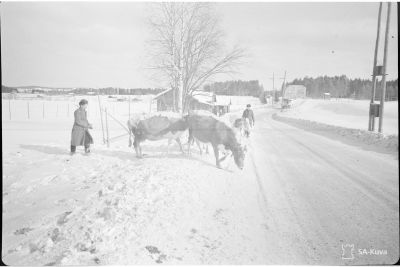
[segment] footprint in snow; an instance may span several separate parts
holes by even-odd
[[[146,246],[145,248],[152,254],[160,254],[160,252],[157,247],[153,246]]]
[[[111,220],[115,217],[115,213],[111,210],[112,209],[107,207],[102,210],[104,211],[98,212],[97,211],[97,216],[104,219],[105,220]]]
[[[156,261],[156,263],[161,264],[159,263],[163,263],[163,261],[165,261],[167,256],[165,254],[161,254]]]
[[[93,259],[93,260],[96,264],[100,264],[100,259],[96,257],[96,258]]]
[[[59,228],[55,228],[51,233],[52,234],[49,234],[52,241],[55,243],[61,240],[60,236],[60,232]]]
[[[167,259],[167,255],[163,254],[161,254],[161,252],[157,247],[153,246],[148,246],[144,247],[153,255],[155,254],[159,254],[157,259],[154,261],[159,264],[166,260]],[[153,259],[153,256],[152,257]]]
[[[20,229],[19,229],[14,232],[14,235],[23,235],[35,229],[29,227],[25,227]]]
[[[96,247],[92,244],[85,244],[80,242],[76,244],[75,247],[78,251],[89,252],[92,254],[94,254],[96,251]]]
[[[73,212],[69,211],[66,211],[68,212],[65,212],[59,217],[57,221],[57,225],[61,225],[65,224],[68,220],[67,216]]]

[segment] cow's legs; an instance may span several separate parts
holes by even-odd
[[[142,150],[140,144],[140,142],[137,137],[135,137],[134,142],[134,146],[136,154],[136,157],[141,158],[142,158]]]
[[[201,146],[200,142],[196,139],[195,138],[195,143],[196,143],[200,151],[200,155],[202,155],[203,152]]]
[[[189,129],[188,145],[188,149],[187,154],[190,155],[191,153],[190,154],[190,150],[191,142],[192,144],[194,138],[193,135],[192,131],[193,130]]]
[[[216,144],[212,144],[212,146],[213,148],[216,161],[216,164],[218,168],[221,168],[220,163],[219,157],[219,153],[218,146]]]
[[[180,148],[180,151],[183,153],[181,154],[185,154],[185,152],[184,151],[179,137],[175,139],[178,144]]]
[[[168,139],[167,152],[168,155],[169,153],[169,148],[171,143],[171,139]]]

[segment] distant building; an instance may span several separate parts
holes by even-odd
[[[32,93],[33,90],[30,88],[17,88],[17,92],[20,93]]]
[[[290,85],[286,87],[283,98],[286,99],[292,99],[305,98],[306,96],[306,87],[302,85]]]
[[[324,93],[323,95],[323,99],[325,99],[330,100],[331,98],[331,94],[329,93]]]
[[[211,92],[197,91],[189,99],[190,102],[189,107],[190,110],[204,110],[209,111],[217,115],[221,115],[230,112],[230,102],[225,101],[222,98],[221,101],[218,101],[218,96]],[[152,99],[157,101],[157,111],[173,111],[173,92],[172,88],[159,93]]]

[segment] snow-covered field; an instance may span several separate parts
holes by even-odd
[[[294,102],[291,109],[286,110],[279,115],[288,117],[308,120],[342,127],[367,130],[368,126],[369,100],[333,99],[329,100],[305,99],[294,100]],[[398,101],[391,101],[389,102],[385,102],[384,110],[383,131],[384,134],[398,134]],[[378,128],[378,118],[376,118],[375,127],[376,131]]]
[[[166,156],[166,142],[149,142],[144,145],[144,152],[152,156],[141,161],[136,160],[133,149],[128,147],[128,136],[112,141],[110,149],[103,145],[98,98],[93,96],[55,97],[37,100],[28,95],[21,99],[2,99],[3,116],[2,125],[3,149],[3,217],[5,221],[3,229],[3,261],[9,264],[67,264],[158,263],[168,260],[169,263],[196,262],[202,261],[211,263],[221,259],[206,254],[201,256],[186,251],[190,248],[188,240],[195,246],[199,244],[215,249],[218,245],[219,229],[212,229],[213,235],[202,233],[209,230],[203,217],[223,222],[226,215],[222,205],[213,215],[201,210],[222,198],[208,189],[193,188],[193,180],[204,181],[204,186],[214,183],[219,188],[211,173],[215,171],[212,155],[207,155],[208,163],[183,156],[177,150]],[[95,141],[91,156],[85,156],[80,148],[75,156],[69,156],[69,145],[73,119],[73,112],[77,107],[76,103],[82,98],[89,99],[88,118],[95,128],[91,132]],[[101,103],[124,126],[129,116],[128,102],[118,102],[113,98],[102,96]],[[149,111],[149,96],[144,96],[131,103],[131,116]],[[118,122],[109,119],[110,137],[127,134]],[[172,242],[170,247],[164,247],[158,252],[159,242],[168,243],[176,237],[176,232],[185,230],[188,234],[177,242]],[[175,225],[175,216],[180,216],[181,225]],[[198,197],[207,199],[209,203],[196,201]],[[241,251],[236,251],[235,261],[240,259]],[[234,193],[228,191],[225,202]],[[227,182],[231,177],[230,173],[222,181]],[[233,103],[242,104],[233,97]],[[181,211],[189,212],[182,217]],[[193,175],[193,169],[199,170]]]
[[[10,265],[46,265],[147,264],[323,264],[333,265],[393,263],[399,256],[398,232],[399,226],[398,160],[384,154],[370,152],[332,140],[271,120],[273,109],[261,106],[255,107],[256,126],[248,142],[249,146],[244,170],[240,171],[229,158],[222,165],[223,169],[216,169],[214,155],[199,155],[197,148],[191,156],[181,154],[175,143],[167,155],[167,141],[143,142],[144,159],[137,159],[132,148],[128,147],[128,136],[115,140],[108,149],[102,142],[101,125],[96,97],[86,97],[89,101],[88,119],[93,125],[94,146],[90,156],[85,156],[81,147],[75,156],[69,156],[70,135],[73,122],[72,107],[80,100],[38,100],[37,116],[26,117],[26,100],[12,100],[12,119],[8,117],[8,99],[2,99],[3,115],[2,127],[3,149],[3,193],[2,261]],[[355,260],[343,260],[342,255],[342,244],[354,244],[356,252],[361,248],[386,249],[386,255],[355,255]],[[125,123],[129,115],[127,103],[104,98],[102,102],[117,119]],[[116,121],[109,120],[110,136],[125,134],[124,130]],[[149,104],[145,100],[134,103],[133,112],[147,112]],[[42,117],[43,101],[53,112]],[[233,116],[240,114],[242,104],[247,104],[248,98],[237,104],[237,111]],[[66,109],[68,102],[71,109],[69,115]]]

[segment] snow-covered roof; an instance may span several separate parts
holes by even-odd
[[[212,105],[213,103],[213,95],[215,95],[211,92],[199,91],[197,92],[195,92],[192,97],[198,101],[199,102],[205,104]]]
[[[216,95],[216,100],[215,104],[218,105],[227,105],[231,104],[231,100],[232,96],[226,95]]]
[[[153,97],[153,99],[156,99],[165,94],[169,92],[170,90],[171,92],[173,88],[170,88],[166,90],[161,92]]]

